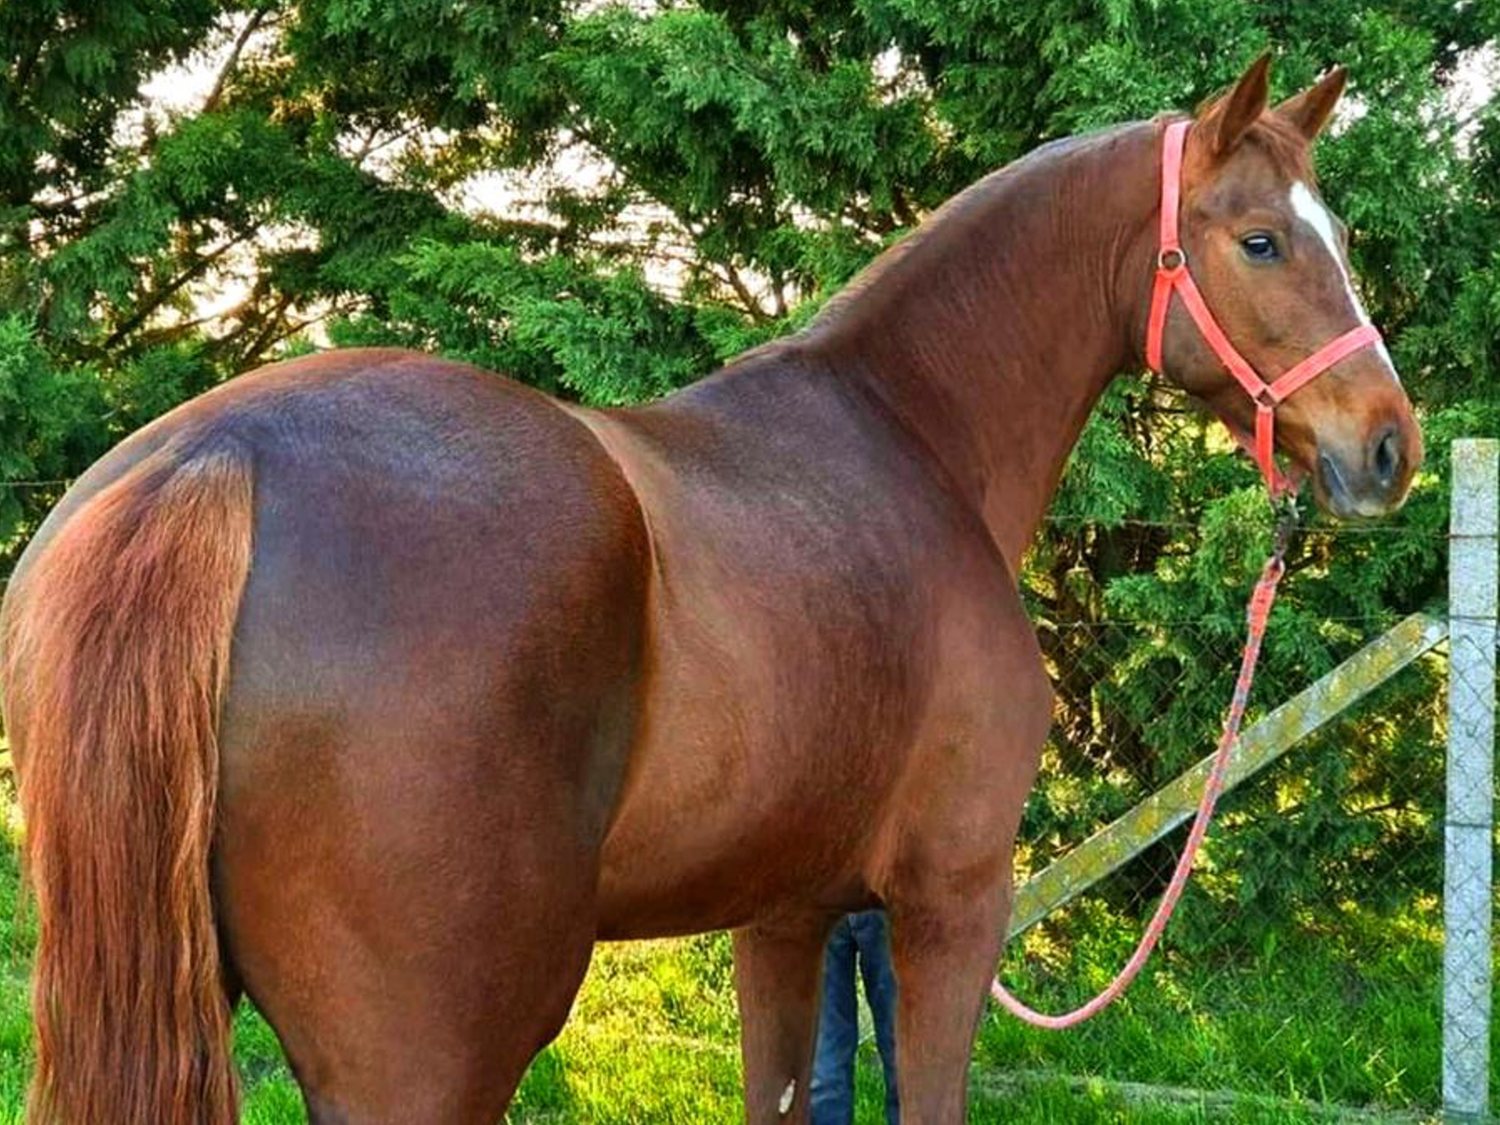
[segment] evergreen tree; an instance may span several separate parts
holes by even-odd
[[[1275,699],[1331,667],[1368,628],[1442,596],[1445,447],[1452,435],[1500,433],[1500,100],[1459,106],[1453,81],[1461,63],[1500,40],[1500,5],[1429,0],[1038,0],[1022,4],[906,0],[635,3],[415,0],[38,0],[0,10],[0,574],[69,479],[121,436],[180,401],[249,367],[323,343],[400,343],[466,358],[576,400],[619,404],[667,393],[749,346],[794,329],[878,252],[965,184],[1051,138],[1201,102],[1267,47],[1277,52],[1276,92],[1289,95],[1336,61],[1353,73],[1353,103],[1318,152],[1327,199],[1357,233],[1351,252],[1370,306],[1423,412],[1431,453],[1422,484],[1394,532],[1305,536],[1269,642],[1262,698]],[[1112,390],[1086,431],[1024,580],[1060,689],[1060,763],[1091,782],[1087,801],[1033,801],[1031,834],[1071,836],[1206,751],[1230,680],[1246,591],[1269,534],[1255,475],[1215,429],[1161,386],[1127,378]],[[1255,893],[1295,898],[1343,875],[1369,834],[1352,809],[1387,797],[1392,777],[1425,778],[1432,686],[1412,681],[1381,722],[1362,721],[1355,754],[1323,757],[1296,827],[1246,798],[1250,868],[1284,832],[1312,833],[1326,860],[1296,888],[1266,876]],[[142,91],[165,67],[207,57],[216,71],[189,109],[164,113]],[[476,176],[512,184],[517,202],[492,214],[463,202]]]

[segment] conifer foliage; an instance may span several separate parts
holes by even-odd
[[[1368,626],[1442,597],[1444,445],[1451,436],[1500,431],[1500,104],[1494,92],[1500,5],[1439,0],[1031,0],[1019,4],[934,0],[478,0],[27,0],[0,8],[0,575],[68,480],[125,434],[182,400],[249,367],[326,343],[401,343],[472,360],[578,401],[625,404],[680,387],[747,347],[796,328],[871,257],[966,183],[1052,138],[1197,102],[1229,83],[1258,51],[1275,51],[1277,94],[1294,93],[1335,61],[1351,69],[1353,98],[1318,154],[1326,196],[1356,232],[1351,255],[1428,428],[1431,469],[1394,535],[1306,536],[1268,646],[1265,698],[1275,699],[1335,663]],[[1243,598],[1267,540],[1255,475],[1177,396],[1128,378],[1114,387],[1084,435],[1025,581],[1060,688],[1059,739],[1075,768],[1149,787],[1203,751],[1230,676]],[[1366,729],[1367,758],[1344,761],[1325,808],[1299,830],[1330,833],[1353,856],[1364,839],[1339,812],[1363,786],[1374,801],[1392,769],[1421,770],[1422,705]],[[1075,805],[1033,803],[1034,833],[1097,819],[1130,784]],[[1185,638],[1153,623],[1192,620]],[[1138,623],[1105,636],[1099,621]]]

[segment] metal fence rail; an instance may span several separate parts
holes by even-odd
[[[1447,637],[1447,622],[1421,613],[1412,615],[1242,733],[1225,780],[1226,792],[1253,776],[1309,734],[1331,720]],[[1071,851],[1028,879],[1017,891],[1009,936],[1015,936],[1121,867],[1194,814],[1212,762],[1211,754]]]

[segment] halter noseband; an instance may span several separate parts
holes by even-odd
[[[1178,233],[1183,155],[1190,121],[1176,121],[1166,128],[1163,139],[1159,246],[1146,341],[1146,362],[1153,371],[1162,374],[1162,347],[1166,316],[1175,290],[1207,344],[1257,406],[1254,440],[1251,446],[1232,424],[1230,429],[1255,460],[1273,497],[1296,491],[1300,477],[1281,474],[1274,459],[1274,420],[1276,407],[1297,390],[1357,350],[1380,341],[1380,333],[1372,324],[1364,323],[1336,337],[1268,384],[1234,347],[1213,316],[1192,277]]]

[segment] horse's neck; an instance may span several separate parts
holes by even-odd
[[[1150,234],[1156,199],[1155,127],[1140,123],[1046,149],[982,181],[938,212],[908,246],[898,246],[807,330],[804,346],[823,354],[830,365],[865,380],[927,446],[978,510],[1014,572],[1043,515],[1078,433],[1111,377],[1133,360],[1148,291]]]

